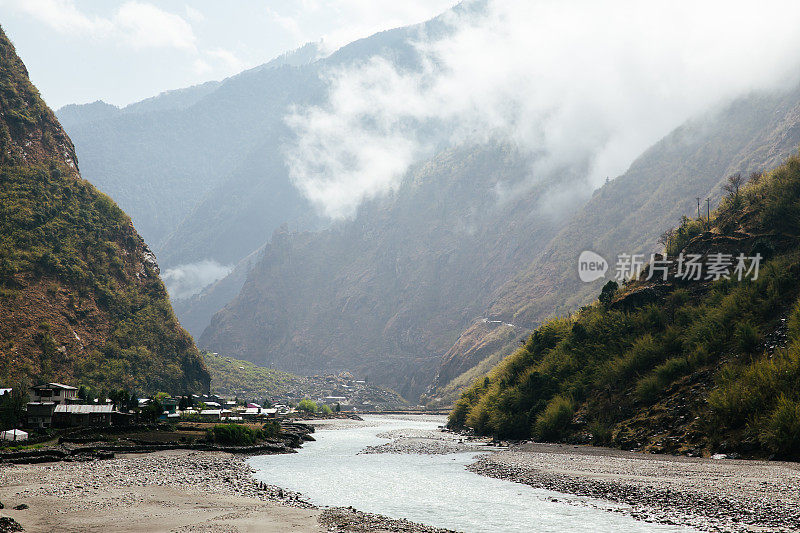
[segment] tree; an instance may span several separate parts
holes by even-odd
[[[659,244],[662,245],[665,251],[668,249],[670,243],[673,239],[676,231],[675,228],[669,228],[660,235],[658,241]]]
[[[11,392],[0,396],[0,430],[11,429],[18,428],[22,420],[24,409],[28,401],[27,387],[21,385],[13,388]]]
[[[269,399],[264,399],[262,406],[264,408],[271,408],[272,406],[272,404]]]
[[[115,391],[111,391],[109,394],[109,398],[112,402],[113,406],[119,410],[127,410],[127,408],[130,403],[130,394],[125,390],[119,390]]]
[[[152,422],[156,421],[163,413],[164,409],[162,403],[156,398],[154,398],[150,400],[150,402],[142,411],[142,413],[146,419]]]
[[[744,184],[744,180],[740,172],[732,175],[727,178],[727,183],[723,185],[723,189],[730,194],[734,196],[734,198],[738,200],[740,187]]]
[[[307,398],[305,398],[298,403],[297,408],[298,411],[302,411],[310,413],[316,413],[318,409],[317,404],[311,400]]]
[[[95,392],[89,387],[84,385],[80,385],[78,391],[77,395],[79,399],[80,399],[85,403],[89,403],[93,401],[96,397]]]
[[[609,280],[603,287],[599,296],[599,300],[603,305],[607,307],[611,302],[617,291],[619,287],[618,283],[613,280]]]

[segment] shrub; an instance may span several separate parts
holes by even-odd
[[[765,448],[783,457],[794,458],[800,456],[800,402],[789,399],[785,396],[781,396],[778,401],[776,407],[768,417],[760,434],[759,439]]]
[[[636,397],[641,401],[645,403],[652,403],[657,399],[663,388],[657,376],[653,375],[649,375],[639,380],[635,390]]]
[[[240,446],[246,446],[253,445],[265,437],[264,431],[237,424],[218,424],[208,431],[209,440],[223,445]]]
[[[270,420],[265,423],[263,427],[264,435],[267,438],[274,438],[282,431],[280,423],[276,420]]]
[[[549,402],[544,410],[537,418],[535,423],[533,433],[535,439],[549,441],[560,439],[566,431],[571,423],[575,412],[575,402],[570,398],[560,395],[555,397]]]
[[[609,445],[612,441],[612,432],[611,425],[604,421],[594,420],[588,425],[588,430],[592,437],[592,444],[600,446]]]
[[[752,355],[756,353],[761,344],[761,336],[757,328],[748,322],[738,324],[734,336],[737,348],[741,353],[748,355]]]
[[[619,286],[617,282],[613,280],[610,280],[604,285],[598,298],[601,304],[607,306],[610,304],[618,290]]]
[[[659,365],[654,371],[655,374],[661,387],[665,387],[674,381],[674,380],[691,372],[692,368],[688,359],[684,357],[674,357]]]

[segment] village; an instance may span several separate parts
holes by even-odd
[[[391,396],[384,398],[380,390],[366,385],[364,381],[341,375],[309,378],[317,395],[291,395],[281,398],[267,398],[251,401],[215,394],[190,394],[175,396],[162,392],[150,397],[137,397],[125,391],[107,393],[107,398],[96,397],[90,389],[54,382],[34,385],[26,390],[6,388],[0,388],[0,444],[50,436],[54,430],[66,430],[73,428],[129,427],[145,424],[163,423],[236,424],[261,424],[276,419],[352,416],[358,412],[371,412],[397,408],[398,402]]]

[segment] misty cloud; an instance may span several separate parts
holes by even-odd
[[[222,265],[212,260],[205,260],[195,263],[180,265],[174,268],[167,269],[161,276],[172,299],[184,299],[193,296],[209,285],[228,275],[233,269],[233,265]]]
[[[375,57],[356,66],[327,72],[330,94],[325,105],[295,109],[285,118],[297,138],[285,151],[293,182],[324,214],[332,218],[351,217],[362,200],[383,194],[397,186],[408,167],[444,145],[495,139],[514,144],[531,155],[531,182],[545,175],[564,175],[565,187],[597,187],[606,176],[620,175],[638,154],[685,120],[751,91],[787,87],[795,83],[800,61],[800,35],[793,26],[800,15],[800,5],[792,2],[676,2],[672,3],[557,1],[519,2],[489,0],[484,10],[467,10],[448,19],[450,34],[435,41],[420,33],[415,42],[423,66],[412,71],[400,69],[384,58]]]

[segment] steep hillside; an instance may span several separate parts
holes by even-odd
[[[296,98],[300,101],[319,83],[316,77],[295,67],[286,66],[249,73],[227,80],[187,107],[153,103],[136,103],[133,111],[120,110],[106,117],[95,120],[77,115],[81,111],[90,116],[97,115],[96,104],[63,109],[69,134],[76,144],[84,175],[131,213],[134,222],[165,264],[170,266],[210,258],[224,264],[235,262],[263,243],[263,236],[244,227],[239,228],[243,239],[252,234],[256,237],[252,243],[243,246],[244,252],[232,258],[225,250],[218,253],[207,245],[192,249],[184,256],[161,247],[168,237],[211,191],[239,169],[250,154],[261,148],[263,139],[280,139],[285,128],[281,122],[287,99]],[[268,231],[295,216],[292,205],[272,203],[269,197],[262,197],[262,215],[273,222]],[[293,188],[285,176],[275,176],[256,164],[248,168],[261,180],[290,192]],[[194,229],[207,238],[213,227],[213,216]],[[233,213],[237,200],[231,199],[222,209]],[[153,100],[161,101],[170,98],[168,93]],[[264,164],[271,160],[265,154]]]
[[[204,351],[203,356],[211,375],[212,392],[230,397],[237,397],[241,400],[260,401],[267,399],[274,403],[293,404],[304,398],[316,400],[323,399],[327,396],[339,396],[346,399],[342,402],[344,409],[361,408],[390,410],[407,407],[407,403],[396,392],[384,389],[357,379],[347,374],[304,377],[281,371],[256,365],[251,362],[236,359],[226,356]]]
[[[205,348],[297,373],[349,371],[396,390],[413,400],[428,384],[439,359],[460,333],[487,305],[486,297],[514,274],[518,261],[528,261],[557,230],[558,219],[540,205],[544,194],[553,184],[545,181],[501,202],[495,190],[502,185],[512,190],[530,179],[529,158],[506,146],[488,146],[449,150],[411,171],[393,196],[364,204],[356,218],[319,233],[276,233],[249,275],[239,296],[215,317],[198,342]]]
[[[270,398],[282,398],[296,395],[301,391],[309,388],[307,378],[276,370],[255,365],[251,362],[243,361],[204,351],[203,356],[211,376],[211,387],[214,393],[247,400]]]
[[[0,197],[0,382],[9,383],[30,380],[81,382],[105,390],[122,387],[144,392],[208,389],[209,376],[190,336],[177,324],[152,253],[133,228],[130,219],[109,199],[80,177],[72,143],[28,79],[27,71],[4,33],[0,30]]]
[[[794,157],[768,175],[754,174],[750,184],[740,189],[734,182],[710,221],[685,219],[668,241],[669,270],[666,276],[651,266],[619,289],[611,282],[604,287],[600,300],[568,317],[548,321],[533,333],[527,343],[464,393],[450,417],[450,427],[470,427],[479,433],[505,437],[600,444],[659,452],[701,453],[732,452],[760,456],[800,458],[800,276],[800,157]],[[704,270],[686,277],[688,262],[680,263],[679,253],[686,261],[696,254]],[[745,256],[742,280],[737,273],[738,254]],[[763,258],[757,270],[751,270],[756,254]],[[715,274],[714,264],[724,267]]]
[[[549,317],[568,313],[592,300],[599,291],[602,280],[584,284],[577,277],[577,259],[582,250],[591,250],[610,258],[620,253],[649,253],[656,249],[656,243],[661,233],[683,215],[697,214],[696,197],[700,197],[704,209],[707,196],[715,206],[720,196],[719,184],[727,175],[775,168],[800,145],[800,89],[786,93],[771,95],[753,95],[742,99],[723,109],[685,124],[648,150],[632,164],[629,170],[597,191],[593,196],[551,241],[541,255],[495,292],[485,315],[531,330]],[[454,400],[460,388],[476,376],[471,369],[483,361],[482,368],[495,364],[513,349],[510,344],[488,354],[485,349],[475,351],[474,346],[497,346],[496,338],[481,335],[486,326],[479,320],[469,327],[442,360],[436,379],[428,392],[429,400],[447,403]]]

